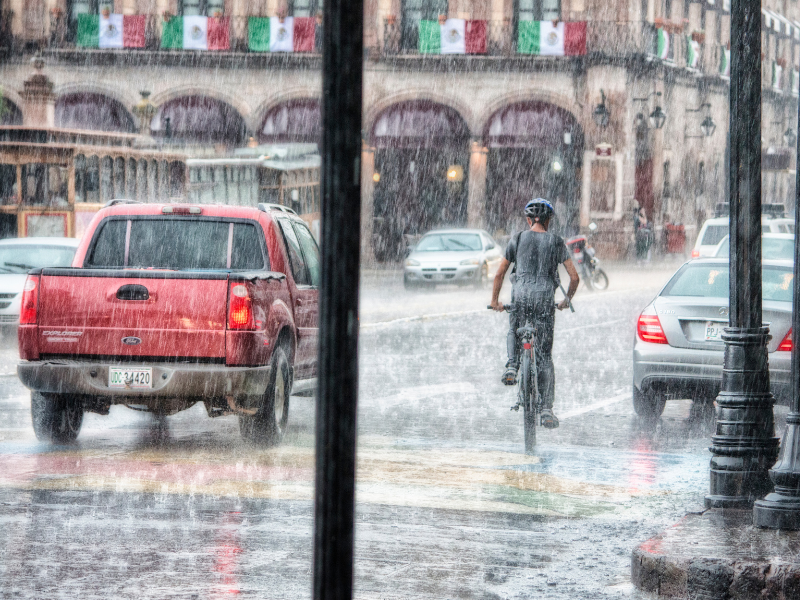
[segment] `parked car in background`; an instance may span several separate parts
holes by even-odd
[[[729,264],[727,259],[711,258],[689,261],[680,268],[656,297],[642,312],[638,319],[633,348],[633,406],[638,415],[655,418],[661,414],[668,399],[690,399],[700,402],[711,402],[718,395],[721,383],[725,343],[720,336],[729,322]],[[768,346],[771,389],[777,400],[787,404],[791,397],[790,383],[792,298],[794,285],[792,261],[765,261],[762,268],[763,322],[768,325],[772,338]]]
[[[72,261],[80,240],[73,238],[30,237],[26,238],[13,238],[0,240],[0,325],[17,325],[19,321],[21,298],[28,271],[35,268],[54,267],[69,267]]]
[[[762,260],[793,260],[794,256],[794,235],[787,233],[762,233]],[[727,235],[718,245],[713,256],[720,258],[728,258],[730,250],[730,239]]]
[[[720,243],[729,233],[729,220],[726,216],[706,220],[701,228],[691,254],[692,258],[714,257]],[[793,234],[794,228],[794,222],[789,219],[764,216],[762,220],[762,234],[773,233],[786,233]]]
[[[429,232],[422,237],[405,260],[404,283],[405,288],[409,289],[440,284],[471,284],[478,288],[486,286],[497,270],[503,255],[497,244],[486,231],[475,229],[447,229]]]

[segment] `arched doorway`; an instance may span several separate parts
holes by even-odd
[[[406,246],[404,235],[418,235],[437,227],[465,225],[466,220],[469,155],[468,151],[469,131],[465,121],[455,109],[438,103],[422,100],[412,100],[395,104],[381,112],[375,120],[370,133],[370,144],[375,147],[373,249],[377,260],[393,260],[401,258]]]
[[[583,133],[574,116],[566,110],[544,102],[527,101],[510,104],[495,112],[487,122],[484,132],[484,143],[489,149],[487,173],[487,222],[491,230],[511,233],[525,227],[522,209],[526,201],[534,197],[545,197],[553,202],[556,209],[555,231],[563,235],[577,231],[579,210],[579,175],[583,146]]]
[[[276,105],[267,111],[258,132],[258,143],[319,143],[321,139],[321,117],[320,104],[317,99],[295,99]]]
[[[19,126],[23,124],[23,116],[21,111],[17,105],[5,98],[0,98],[0,125],[11,126]]]
[[[244,120],[237,110],[225,102],[205,96],[193,95],[170,100],[159,107],[152,121],[151,128],[152,135],[185,144],[209,144],[229,146],[238,146],[244,144],[246,137],[246,128]]]
[[[96,93],[71,93],[58,97],[55,106],[55,126],[59,128],[124,132],[134,132],[136,128],[134,119],[122,103],[110,97]]]

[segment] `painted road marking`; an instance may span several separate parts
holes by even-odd
[[[558,415],[559,420],[562,421],[577,416],[597,410],[601,408],[615,404],[632,397],[630,393],[624,393],[616,396],[595,402],[586,406],[575,409]]]

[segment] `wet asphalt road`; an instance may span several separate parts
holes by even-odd
[[[685,401],[671,401],[658,423],[644,423],[634,415],[631,405],[631,344],[636,317],[675,267],[643,270],[612,268],[609,292],[578,294],[575,314],[558,314],[556,329],[556,412],[562,420],[560,430],[540,432],[537,450],[531,457],[522,452],[522,416],[509,410],[515,393],[498,382],[504,363],[506,317],[485,310],[489,291],[447,290],[410,294],[392,277],[365,276],[362,297],[361,371],[357,525],[356,597],[365,599],[458,598],[647,598],[631,587],[629,573],[631,549],[692,511],[699,510],[708,485],[708,450],[714,417]],[[288,437],[279,449],[260,449],[241,442],[235,417],[209,419],[201,405],[162,420],[118,406],[107,416],[87,415],[77,445],[54,447],[36,442],[30,424],[28,395],[14,375],[14,343],[5,337],[0,352],[0,598],[308,598],[310,594],[313,471],[313,398],[292,398]]]

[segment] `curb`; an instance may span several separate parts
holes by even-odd
[[[664,597],[697,600],[797,600],[800,596],[800,533],[759,529],[752,526],[752,510],[710,510],[700,514],[689,514],[671,528],[642,544],[633,551],[631,567],[632,582],[638,588]]]

